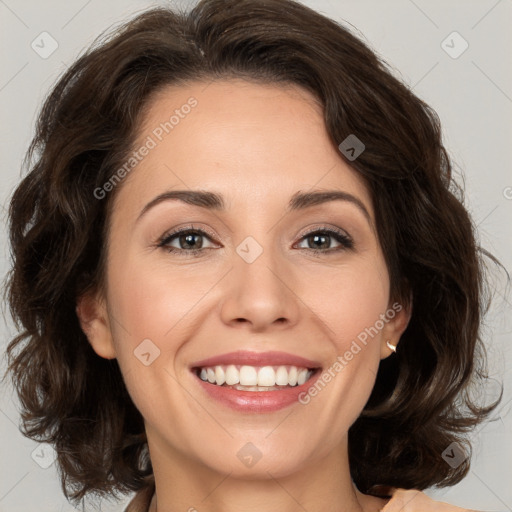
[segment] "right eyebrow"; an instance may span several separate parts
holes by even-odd
[[[214,210],[221,210],[225,209],[225,205],[222,196],[216,193],[207,191],[179,190],[165,192],[157,196],[144,206],[137,219],[137,221],[149,210],[158,204],[164,201],[175,200],[179,200],[188,204]]]

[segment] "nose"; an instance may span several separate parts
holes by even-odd
[[[221,318],[224,323],[233,327],[242,327],[247,326],[253,332],[260,332],[277,327],[288,328],[297,323],[299,316],[300,300],[293,290],[294,286],[293,272],[285,267],[286,263],[272,256],[269,251],[264,251],[253,263],[248,263],[235,254],[234,267],[227,277],[226,287],[221,307]]]

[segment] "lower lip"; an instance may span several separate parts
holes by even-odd
[[[321,374],[321,369],[317,369],[310,378],[304,384],[279,390],[267,391],[243,391],[222,386],[215,385],[201,379],[192,371],[195,378],[209,396],[227,406],[238,411],[253,412],[259,413],[276,411],[282,409],[295,403],[299,403],[299,395],[311,387]]]

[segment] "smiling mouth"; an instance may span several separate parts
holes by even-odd
[[[195,375],[203,381],[216,386],[245,391],[277,391],[300,386],[306,383],[314,375],[321,369],[319,368],[309,368],[290,365],[264,366],[232,365],[218,365],[206,367],[197,367],[192,369]]]

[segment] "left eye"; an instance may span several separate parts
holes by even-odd
[[[302,242],[300,243],[306,242],[308,246],[300,248],[311,250],[317,249],[336,250],[340,250],[344,248],[349,249],[353,247],[352,239],[343,233],[328,229],[315,231],[306,234],[301,238]],[[329,246],[333,239],[340,245],[337,247],[324,247]],[[313,247],[307,242],[312,241]]]

